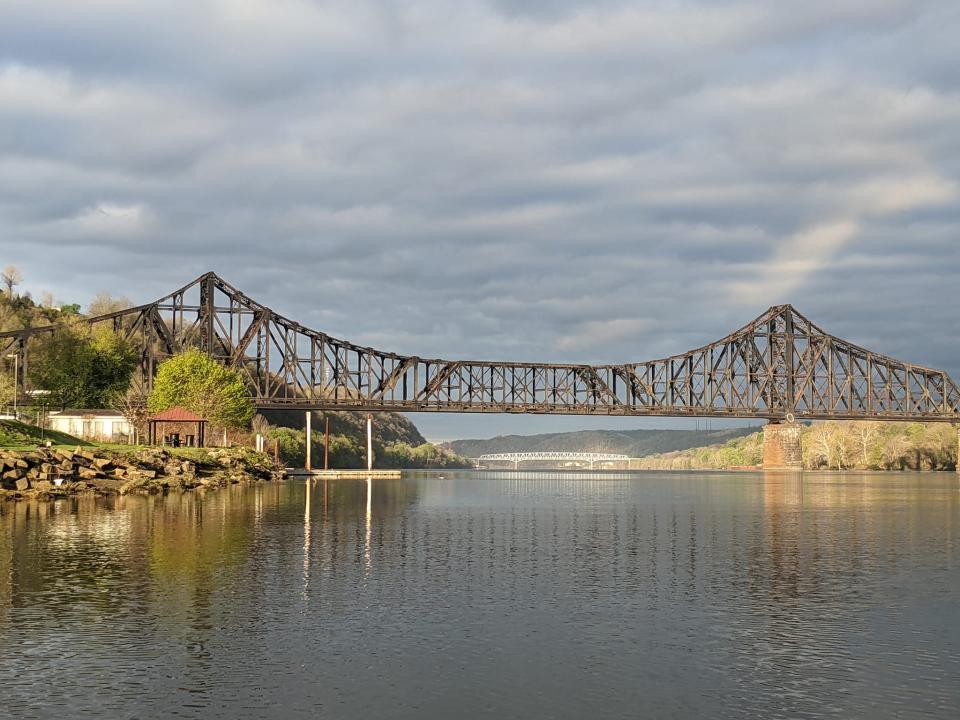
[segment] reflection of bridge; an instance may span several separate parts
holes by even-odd
[[[493,462],[512,462],[515,469],[520,467],[520,463],[527,461],[561,462],[572,464],[589,463],[589,468],[594,468],[595,463],[629,463],[630,458],[626,455],[606,453],[567,452],[554,452],[545,451],[541,452],[513,453],[503,453],[485,454],[475,459],[478,464]]]
[[[872,419],[960,422],[960,389],[945,372],[896,360],[830,335],[788,305],[774,306],[734,333],[692,351],[659,360],[611,365],[557,364],[428,359],[358,346],[303,326],[270,310],[210,272],[158,301],[91,319],[91,323],[110,326],[136,344],[140,355],[139,383],[148,391],[158,362],[188,347],[197,347],[244,375],[252,399],[259,408],[348,409],[375,411],[421,411],[764,418],[777,423],[799,419]],[[17,353],[17,389],[25,391],[31,340],[54,329],[50,326],[0,333],[0,354]],[[800,454],[790,433],[771,433],[774,445],[791,445],[782,462],[792,464]]]

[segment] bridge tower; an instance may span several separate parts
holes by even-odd
[[[802,471],[802,450],[801,441],[802,425],[790,419],[786,422],[771,421],[764,426],[763,441],[763,470],[779,470]]]

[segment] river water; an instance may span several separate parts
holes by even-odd
[[[956,718],[960,698],[960,484],[953,474],[782,475],[699,473],[568,474],[524,472],[424,475],[395,480],[290,481],[199,493],[0,505],[0,716],[16,718],[681,718]]]

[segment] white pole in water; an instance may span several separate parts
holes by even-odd
[[[368,413],[367,420],[367,468],[368,472],[372,470],[373,457],[372,452],[372,415]]]
[[[312,470],[311,454],[312,438],[312,427],[311,425],[312,411],[306,411],[306,454],[305,467],[308,471]]]

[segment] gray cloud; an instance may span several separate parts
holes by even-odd
[[[11,1],[0,27],[0,260],[20,265],[32,289],[83,302],[105,287],[139,300],[152,299],[210,268],[281,312],[333,334],[397,351],[439,356],[608,362],[668,355],[719,337],[775,303],[792,302],[823,326],[862,344],[960,374],[956,313],[960,179],[960,98],[954,46],[960,20],[951,0],[814,0],[800,4],[740,2],[365,2],[50,2]],[[426,420],[427,432],[441,436],[501,427],[501,419]],[[533,429],[588,422],[510,419]]]

